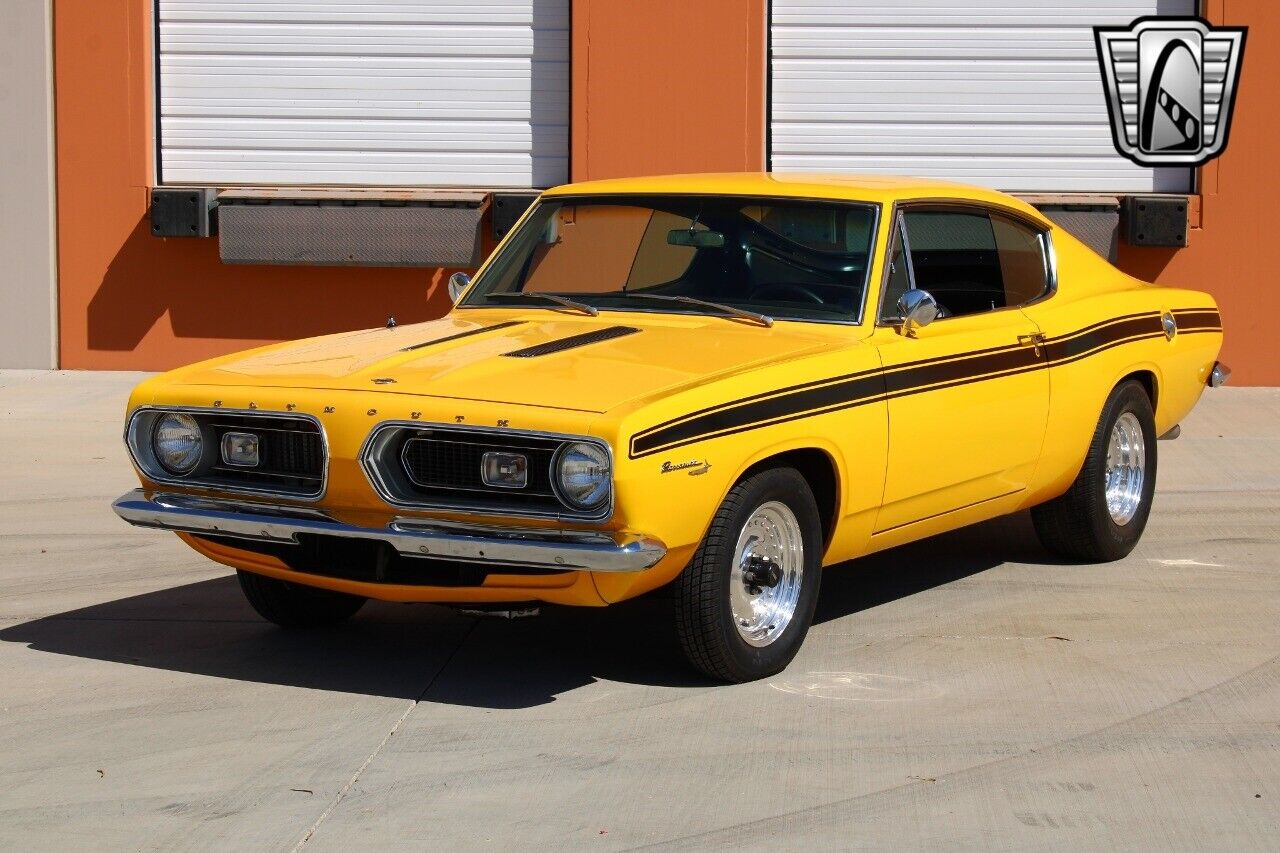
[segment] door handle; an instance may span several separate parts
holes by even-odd
[[[1017,339],[1019,344],[1025,346],[1033,346],[1037,356],[1043,355],[1042,348],[1047,341],[1047,336],[1042,333],[1035,333],[1027,335],[1019,335]]]

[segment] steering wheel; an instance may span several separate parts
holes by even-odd
[[[799,295],[803,301],[807,301],[822,305],[826,302],[817,294],[803,285],[792,283],[770,283],[759,286],[752,291],[749,298],[753,300],[759,298],[768,300],[767,293],[783,294],[790,293]],[[773,298],[786,298],[776,296]]]

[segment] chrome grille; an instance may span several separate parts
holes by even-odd
[[[127,433],[127,443],[134,460],[149,478],[160,483],[233,491],[251,492],[309,499],[318,498],[324,491],[327,466],[327,448],[319,422],[311,416],[224,409],[175,408],[140,408],[131,419]],[[170,411],[182,412],[194,418],[201,428],[204,450],[200,464],[186,476],[176,476],[164,470],[156,460],[151,445],[154,426],[159,417]],[[259,463],[251,467],[227,465],[221,460],[220,446],[223,436],[229,432],[249,432],[259,437]]]
[[[370,438],[362,455],[362,464],[376,489],[389,503],[409,507],[457,509],[518,515],[600,518],[610,512],[610,505],[587,514],[569,507],[559,497],[553,482],[553,463],[560,448],[581,439],[599,444],[598,440],[512,430],[396,422],[381,425]],[[528,482],[521,488],[487,485],[482,478],[483,456],[490,452],[523,454],[527,459]]]
[[[528,460],[528,484],[518,493],[530,497],[555,498],[550,471],[556,448],[552,446],[521,445],[499,442],[479,443],[466,439],[430,437],[426,438],[411,438],[405,442],[401,457],[407,475],[414,484],[424,489],[460,489],[470,491],[490,492],[498,490],[482,482],[481,471],[483,455],[488,452],[503,452],[522,453]],[[509,494],[513,490],[502,490]]]
[[[218,448],[225,432],[252,432],[259,437],[259,464],[253,468],[225,465],[217,454],[210,470],[230,482],[249,484],[303,494],[318,493],[323,478],[324,454],[318,427],[310,421],[259,416],[210,417],[208,425],[214,436],[211,448]]]

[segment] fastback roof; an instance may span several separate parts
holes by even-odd
[[[962,199],[995,203],[1034,214],[1034,209],[1020,200],[993,190],[956,183],[902,176],[806,173],[721,173],[670,175],[602,180],[570,184],[548,190],[545,195],[582,194],[660,194],[673,193],[821,198],[887,203],[903,199],[935,198]]]

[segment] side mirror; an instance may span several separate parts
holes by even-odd
[[[928,291],[917,289],[911,289],[902,294],[897,303],[897,309],[902,321],[902,332],[909,336],[913,329],[926,326],[938,317],[939,310],[936,301]]]
[[[467,274],[459,271],[451,275],[448,281],[448,291],[452,302],[456,304],[461,295],[470,284],[471,280]]]

